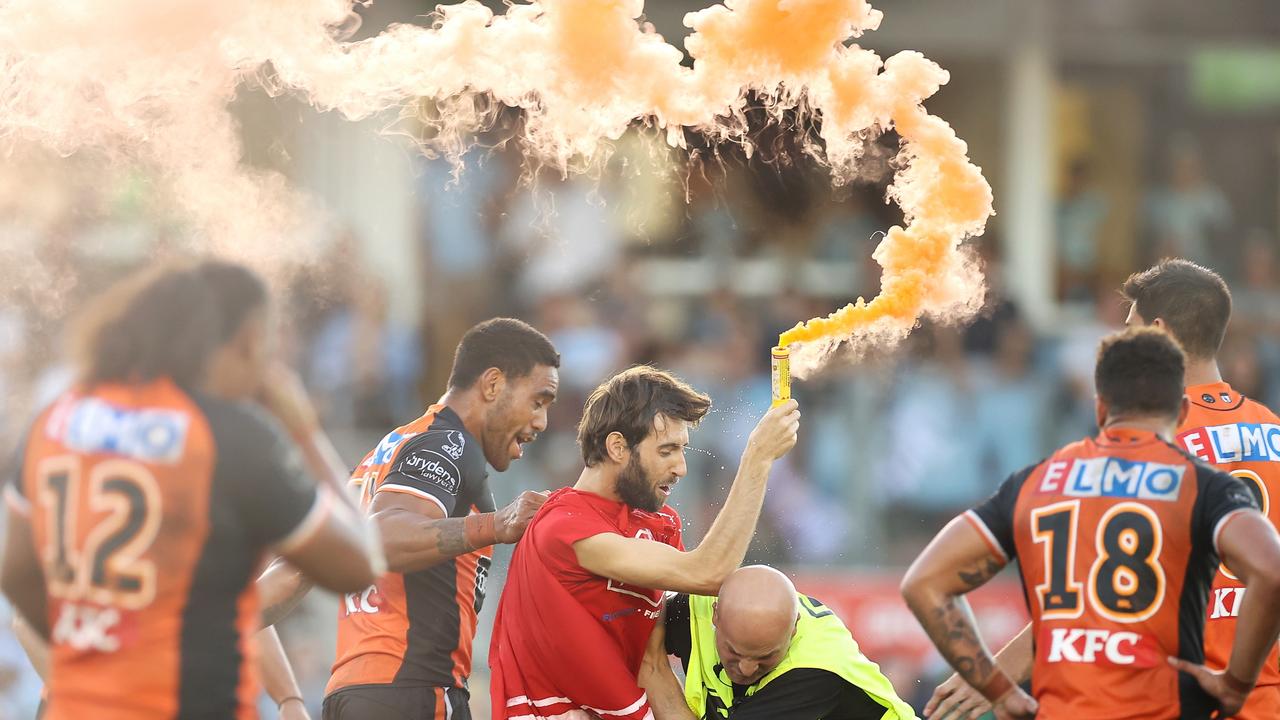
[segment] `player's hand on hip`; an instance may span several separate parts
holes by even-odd
[[[982,715],[991,710],[991,704],[987,699],[974,689],[957,674],[954,674],[936,688],[924,709],[924,716],[932,720],[978,720]]]
[[[547,492],[524,491],[509,505],[497,511],[496,515],[495,532],[498,543],[516,543],[521,538],[530,522],[538,510],[546,501],[548,496]]]
[[[307,393],[300,377],[293,371],[282,364],[275,364],[269,370],[258,393],[258,399],[285,427],[291,435],[299,439],[309,437],[319,426],[318,414]]]
[[[750,435],[745,454],[754,454],[754,458],[771,462],[785,456],[796,444],[800,417],[799,405],[793,398],[770,409],[761,419]]]
[[[1038,710],[1038,704],[1033,698],[1020,688],[1016,687],[993,704],[992,709],[997,720],[1033,720]]]
[[[1230,718],[1241,710],[1247,699],[1250,691],[1235,687],[1229,682],[1225,671],[1213,671],[1204,666],[1187,661],[1180,658],[1170,657],[1168,662],[1179,671],[1191,675],[1209,695],[1213,696],[1219,703],[1220,709],[1214,718]]]

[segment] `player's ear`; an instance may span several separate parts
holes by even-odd
[[[1177,424],[1177,427],[1181,428],[1184,424],[1190,412],[1191,403],[1188,397],[1184,394],[1181,400]]]
[[[506,381],[505,374],[498,367],[492,367],[485,370],[477,381],[479,391],[486,402],[492,402],[500,396],[505,386]]]
[[[1105,427],[1109,409],[1104,400],[1099,396],[1095,396],[1095,415],[1098,427],[1101,428]]]
[[[607,436],[605,442],[605,448],[610,460],[623,465],[626,461],[630,449],[625,439],[620,432],[614,431]]]

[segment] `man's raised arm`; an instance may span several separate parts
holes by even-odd
[[[793,400],[770,409],[761,419],[751,434],[726,501],[699,547],[685,553],[665,544],[608,533],[596,535],[576,542],[573,546],[578,561],[583,568],[599,576],[642,587],[714,596],[724,579],[741,564],[757,524],[772,463],[792,450],[796,442],[800,416],[797,403]]]

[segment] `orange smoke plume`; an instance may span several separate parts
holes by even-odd
[[[960,246],[965,239],[981,232],[992,211],[992,193],[980,170],[967,159],[966,146],[943,120],[927,114],[917,103],[898,103],[891,121],[904,142],[900,158],[905,164],[888,193],[903,209],[907,227],[891,227],[872,256],[883,269],[880,294],[868,303],[863,298],[827,316],[801,323],[780,335],[779,345],[793,347],[794,370],[800,377],[818,368],[841,344],[851,343],[856,351],[869,345],[889,346],[904,337],[924,315],[951,322],[975,314],[983,300],[984,288],[980,272]],[[906,82],[919,83],[924,77],[913,73],[928,69],[930,64],[909,68]],[[893,61],[917,56],[892,57],[880,78],[893,77]]]
[[[593,166],[609,153],[611,143],[638,122],[662,131],[672,146],[683,146],[686,130],[747,144],[747,98],[760,98],[776,120],[791,112],[818,122],[822,146],[807,148],[826,161],[836,182],[850,181],[868,139],[892,128],[902,137],[901,170],[889,192],[906,216],[906,228],[892,228],[874,255],[884,269],[881,296],[801,325],[783,335],[801,375],[841,342],[902,337],[922,315],[949,316],[971,311],[981,299],[982,281],[959,250],[962,240],[981,231],[991,211],[991,191],[947,123],[926,113],[920,104],[949,79],[946,72],[917,52],[903,52],[884,60],[848,41],[880,24],[882,15],[864,0],[730,0],[687,15],[689,66],[681,65],[683,53],[641,22],[643,0],[545,0],[511,5],[499,16],[474,0],[438,7],[432,27],[397,25],[366,41],[344,42],[344,34],[356,26],[350,0],[122,0],[88,3],[78,0],[0,0],[0,154],[20,142],[33,142],[66,155],[86,150],[149,166],[203,235],[225,252],[286,253],[305,207],[279,175],[246,168],[228,103],[241,85],[251,82],[358,120],[391,109],[412,114],[424,98],[439,100],[430,119],[427,148],[454,157],[466,150],[470,133],[486,128],[502,104],[523,110],[521,143],[528,154],[565,171]]]

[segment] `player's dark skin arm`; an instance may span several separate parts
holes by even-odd
[[[997,574],[1006,563],[992,553],[978,533],[964,518],[955,519],[944,528],[910,567],[901,584],[904,599],[943,656],[965,681],[975,687],[1013,687],[1001,699],[1006,703],[997,717],[1030,717],[1027,711],[1034,711],[1034,702],[1014,686],[1013,681],[998,667],[980,635],[964,594],[984,584]]]
[[[370,586],[382,571],[383,560],[372,540],[361,526],[362,522],[341,501],[323,496],[329,491],[322,489],[317,502],[325,503],[323,514],[308,522],[312,523],[304,539],[290,540],[290,547],[278,547],[280,555],[317,585],[335,592],[354,592]]]
[[[0,570],[0,588],[37,636],[48,642],[50,635],[47,614],[46,586],[43,572],[34,543],[34,539],[29,518],[9,507],[3,566]]]
[[[1261,513],[1247,510],[1227,519],[1219,535],[1218,546],[1223,561],[1246,588],[1239,615],[1230,659],[1225,672],[1214,672],[1202,666],[1172,657],[1169,662],[1182,671],[1192,674],[1204,689],[1220,701],[1223,717],[1229,717],[1240,710],[1256,682],[1262,666],[1280,634],[1280,583],[1280,540],[1275,529]]]
[[[375,494],[371,507],[371,516],[380,533],[389,571],[401,573],[420,571],[476,549],[499,543],[512,543],[519,539],[528,523],[547,497],[541,493],[526,491],[510,505],[494,513],[482,514],[492,516],[487,522],[480,516],[472,516],[473,528],[469,538],[466,518],[446,518],[441,507],[434,502],[405,493],[384,491]]]
[[[37,636],[36,632],[22,618],[21,614],[15,614],[12,620],[12,631],[25,652],[32,666],[43,683],[47,681],[49,675],[50,659],[49,646],[47,641]]]

